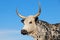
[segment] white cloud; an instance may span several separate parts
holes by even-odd
[[[21,32],[18,30],[0,30],[0,35],[1,35],[4,34],[2,35],[8,34],[17,33]]]
[[[19,30],[0,30],[0,40],[18,40],[20,35],[19,36],[20,32]]]

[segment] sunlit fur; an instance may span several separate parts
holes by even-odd
[[[40,20],[35,21],[35,17],[33,16],[28,16],[24,21],[24,25],[23,29],[27,30],[28,34],[29,35],[33,37],[34,39],[35,40],[60,40],[59,37],[60,39],[60,34],[59,36],[60,32],[60,23],[54,24],[49,24],[48,22]],[[33,23],[30,23],[31,22]]]
[[[24,25],[23,29],[28,30],[26,31],[31,32],[35,30],[36,29],[35,18],[34,16],[28,16],[24,21]],[[30,23],[31,22],[33,23]]]

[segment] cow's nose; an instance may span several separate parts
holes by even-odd
[[[21,29],[21,34],[25,35],[29,33],[27,31],[23,29],[22,31]]]

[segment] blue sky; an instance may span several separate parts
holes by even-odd
[[[16,13],[16,8],[18,8],[18,10],[21,14],[25,16],[34,15],[37,13],[38,9],[38,1],[36,0],[0,0],[0,40],[33,40],[33,38],[29,36],[24,36],[20,34],[20,30],[23,28],[23,24],[19,21],[22,19],[18,17]],[[42,11],[40,16],[39,17],[40,20],[43,20],[53,24],[54,23],[60,23],[60,0],[39,0],[41,5]]]

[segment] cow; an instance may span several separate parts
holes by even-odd
[[[34,39],[35,40],[60,40],[60,23],[52,24],[49,23],[45,21],[41,20],[38,19],[39,14],[40,16],[41,11],[41,7],[39,5],[39,9],[36,15],[31,15],[27,17],[21,15],[18,11],[17,9],[16,11],[17,15],[21,18],[22,18],[21,22],[25,25],[24,26],[22,30],[21,29],[21,34],[25,35],[29,35],[33,37]]]

